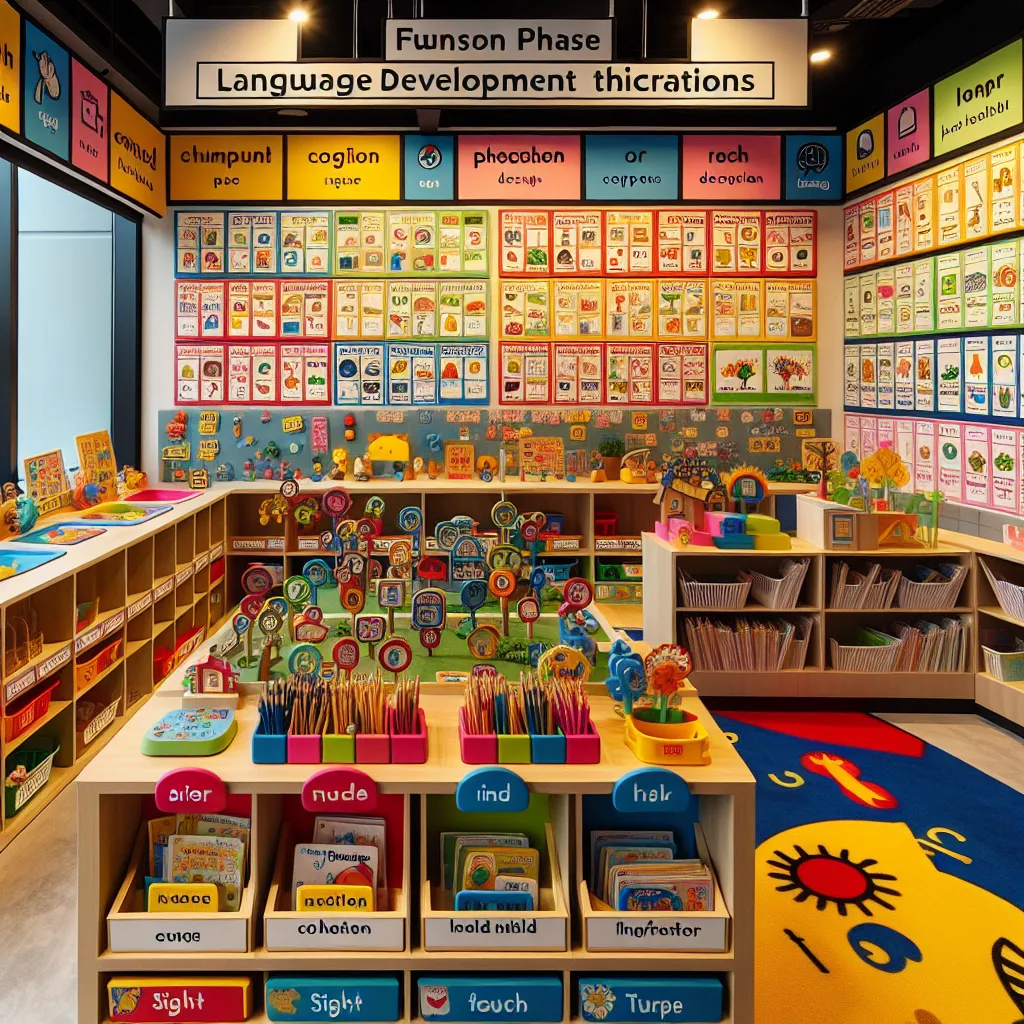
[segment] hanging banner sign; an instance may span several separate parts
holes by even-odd
[[[336,200],[341,201],[360,200],[383,201],[400,199],[401,161],[401,140],[399,135],[290,135],[287,141],[287,199],[306,201]]]
[[[886,118],[886,174],[891,175],[902,172],[928,160],[931,155],[930,122],[930,91],[926,88],[890,108]]]
[[[29,59],[23,62],[24,135],[28,140],[65,161],[69,161],[70,147],[69,112],[70,60],[68,51],[31,23],[25,22],[25,53]]]
[[[503,19],[476,21],[437,19],[388,19],[385,30],[385,59],[395,61],[505,60],[562,61],[569,57],[591,60],[611,61],[612,57],[613,20],[546,20],[541,23]]]
[[[105,82],[75,59],[71,61],[71,161],[73,165],[104,182],[108,181],[109,143],[109,89]]]
[[[933,149],[937,156],[974,144],[997,133],[1024,123],[1024,108],[1022,60],[1022,40],[1018,39],[1008,45],[934,85]]]
[[[585,137],[586,151],[586,198],[590,200],[638,200],[673,201],[679,198],[679,150],[677,137],[673,135],[589,135]]]
[[[454,138],[450,136],[407,135],[404,139],[404,200],[434,199],[444,201],[451,201],[455,199],[454,176]]]
[[[786,137],[785,199],[813,202],[840,198],[842,194],[842,138],[837,135],[791,135]]]
[[[172,202],[198,202],[223,199],[230,200],[281,201],[284,196],[284,143],[282,135],[172,135],[170,139],[170,197]]]
[[[110,117],[111,123],[110,183],[113,188],[162,217],[166,212],[166,147],[164,134],[140,114],[116,93],[111,93]]]
[[[459,137],[458,154],[458,188],[460,200],[519,201],[562,200],[578,200],[580,196],[580,168],[581,152],[580,135],[464,135]]]
[[[846,193],[853,192],[882,179],[885,173],[884,142],[884,114],[879,114],[846,133]]]
[[[781,191],[781,137],[777,135],[687,135],[683,137],[682,154],[683,198],[687,200],[728,200],[779,199]]]
[[[21,127],[21,19],[17,11],[5,0],[0,0],[0,125],[14,132],[19,132]]]

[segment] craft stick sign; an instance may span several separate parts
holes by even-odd
[[[163,813],[219,813],[227,806],[227,789],[225,783],[212,771],[202,768],[183,768],[169,771],[158,780],[155,786],[155,800],[157,809]]]
[[[329,768],[316,773],[304,782],[302,793],[302,804],[304,809],[311,812],[369,812],[377,809],[378,793],[376,782],[364,772],[353,768]]]

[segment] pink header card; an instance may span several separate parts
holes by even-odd
[[[581,196],[581,143],[579,135],[462,135],[458,142],[458,192],[460,200],[505,201],[579,200]]]
[[[781,137],[777,135],[684,135],[682,149],[682,192],[684,200],[778,200],[781,195]]]

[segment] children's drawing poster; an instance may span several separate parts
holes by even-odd
[[[991,284],[991,326],[997,328],[1019,323],[1019,241],[1014,239],[995,243],[990,248]]]
[[[938,256],[935,263],[935,271],[938,284],[936,317],[935,326],[936,330],[957,330],[963,328],[963,273],[960,253],[951,253]]]
[[[859,210],[857,205],[849,205],[844,210],[844,270],[852,270],[857,268],[860,264],[859,225]]]
[[[859,333],[861,337],[869,337],[874,336],[878,333],[877,326],[877,271],[869,271],[859,275],[859,298],[860,326]]]
[[[331,215],[325,211],[300,212],[284,211],[280,215],[280,269],[282,274],[326,274],[330,272],[329,237]]]
[[[703,405],[708,404],[708,353],[706,344],[663,344],[657,346],[658,403],[666,404]]]
[[[765,256],[766,272],[809,275],[814,275],[816,271],[816,211],[796,211],[771,211],[765,213]]]
[[[712,337],[719,340],[758,339],[763,336],[763,281],[726,280],[717,279],[712,281]]]
[[[334,370],[335,404],[339,406],[381,406],[384,402],[383,390],[385,357],[383,344],[334,343]],[[398,366],[398,376],[408,390],[407,366]]]
[[[989,339],[985,336],[971,336],[963,339],[964,392],[963,397],[964,411],[969,416],[988,416],[990,412],[990,374]]]
[[[577,344],[557,343],[553,345],[555,371],[555,384],[554,401],[559,404],[601,404],[604,400],[603,345],[597,344]]]
[[[486,404],[489,396],[489,377],[490,371],[489,346],[485,343],[440,343],[437,347],[439,402],[443,404]]]
[[[708,212],[695,210],[660,210],[658,216],[658,268],[661,273],[674,274],[679,273],[707,275],[708,271]]]
[[[992,390],[991,395],[991,413],[993,417],[1012,418],[1017,416],[1018,404],[1018,338],[1014,335],[995,335],[990,340],[991,351],[990,356]]]
[[[907,340],[895,342],[894,403],[894,407],[897,411],[909,413],[915,410],[915,366],[914,341]]]
[[[876,420],[877,438],[877,442],[880,449],[886,447],[893,448],[895,444],[895,420],[890,417],[880,417]]]
[[[989,160],[987,154],[980,154],[964,163],[964,234],[967,241],[987,236],[990,230],[989,223]]]
[[[623,344],[608,342],[605,347],[606,361],[607,401],[611,404],[650,404],[654,402],[655,364],[653,344]]]
[[[937,485],[936,466],[936,425],[934,421],[926,421],[918,420],[915,424],[916,444],[914,470],[914,480],[915,490],[923,492],[930,492],[936,489]]]
[[[550,224],[550,212],[545,210],[500,210],[500,261],[501,273],[505,275],[543,275],[551,273],[550,251],[551,247]]]
[[[935,330],[935,261],[932,257],[914,262],[914,330],[919,332]]]
[[[552,231],[554,240],[552,269],[555,274],[602,274],[604,267],[602,244],[602,212],[598,210],[557,210],[552,213]]]
[[[1016,514],[1018,498],[1017,493],[1020,481],[1018,430],[999,427],[993,427],[990,432],[992,503],[994,508]]]
[[[756,401],[765,393],[764,349],[756,347],[736,347],[714,346],[714,359],[713,396],[716,401],[738,403]]]
[[[176,405],[190,405],[204,403],[214,404],[223,403],[225,396],[225,354],[223,345],[212,346],[177,344],[175,355],[176,377]]]
[[[859,454],[860,450],[860,431],[861,417],[856,415],[846,414],[844,422],[844,450],[851,451]]]
[[[879,409],[894,410],[895,389],[894,375],[895,347],[895,342],[880,342],[877,346],[877,404]]]
[[[937,425],[938,469],[938,488],[947,500],[963,501],[963,426],[958,423],[940,421]]]
[[[116,478],[117,474],[117,466],[108,430],[101,430],[76,437],[76,447],[78,452],[80,468],[86,476],[88,481],[98,485],[100,502],[114,499],[117,494]]]
[[[913,185],[909,183],[897,188],[894,193],[895,217],[895,252],[897,256],[910,254],[913,250],[914,236]]]
[[[877,409],[877,356],[878,346],[874,343],[865,343],[860,345],[860,372],[861,382],[860,386],[861,402],[861,407],[867,409]]]
[[[388,343],[387,350],[388,382],[387,387],[387,403],[393,405],[435,405],[438,399],[436,353],[434,345]]]
[[[551,361],[550,346],[546,344],[508,343],[502,342],[499,355],[501,385],[500,404],[546,404],[549,400],[549,384],[551,376]]]
[[[229,345],[228,352],[228,400],[230,404],[276,403],[278,388],[277,346],[271,344]]]
[[[329,345],[283,345],[279,347],[280,371],[280,401],[285,403],[323,405],[331,402]]]
[[[844,403],[847,408],[860,408],[862,403],[861,398],[861,381],[860,354],[861,346],[847,344],[844,348]]]
[[[991,502],[990,485],[991,463],[990,440],[990,428],[982,425],[964,425],[963,430],[963,488],[964,500],[970,505],[989,506]]]
[[[179,211],[175,215],[176,249],[176,271],[178,275],[222,274],[224,269],[224,213],[211,211]]]
[[[991,280],[990,275],[990,249],[986,246],[980,246],[963,252],[964,324],[965,328],[986,328],[990,322]]]
[[[918,339],[915,344],[916,377],[915,382],[915,408],[917,412],[935,412],[935,339]]]
[[[912,263],[907,263],[896,266],[893,277],[895,292],[894,313],[896,334],[910,334],[914,329],[914,268]]]
[[[844,284],[845,337],[850,338],[860,337],[860,281],[859,274],[845,279]]]
[[[861,418],[861,460],[872,454],[878,449],[877,422],[876,418],[872,416],[866,416]]]
[[[765,348],[766,389],[770,398],[779,399],[798,399],[810,402],[815,390],[816,384],[815,345],[802,348],[798,347],[775,348],[769,347]]]
[[[961,338],[939,338],[936,343],[937,397],[936,407],[938,412],[958,414],[962,411],[963,364]]]

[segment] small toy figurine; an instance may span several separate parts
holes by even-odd
[[[148,479],[147,474],[132,467],[126,464],[122,468],[119,481],[119,493],[131,494],[144,489],[148,486]]]
[[[356,434],[355,427],[356,423],[354,415],[350,414],[347,414],[344,419],[344,437],[346,441],[351,442],[356,439]]]
[[[180,441],[185,435],[187,428],[187,413],[181,410],[168,422],[165,428],[165,433],[169,440],[174,441]]]
[[[313,456],[312,463],[312,472],[311,477],[314,482],[317,482],[324,478],[324,471],[323,456],[318,453]]]
[[[596,450],[591,453],[590,464],[590,478],[591,482],[607,482],[607,474],[601,457]]]
[[[412,479],[414,479],[418,476],[423,473],[425,468],[423,457],[418,456],[413,459],[412,466]]]
[[[354,463],[354,474],[356,481],[365,482],[373,478],[372,462],[367,451],[362,457],[357,456]]]
[[[26,496],[21,496],[16,501],[16,508],[18,516],[20,532],[24,534],[29,532],[35,524],[39,515],[38,509],[34,500],[30,497]]]
[[[264,447],[263,452],[263,456],[268,459],[276,459],[280,458],[281,454],[280,448],[275,441],[271,440]]]
[[[340,447],[336,447],[332,452],[333,469],[328,474],[331,480],[344,480],[349,468],[348,464],[349,456],[347,449]]]

